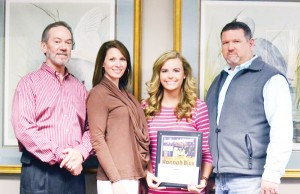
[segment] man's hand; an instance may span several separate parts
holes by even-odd
[[[63,153],[65,156],[60,165],[61,168],[66,168],[72,174],[76,176],[80,174],[83,168],[82,166],[83,158],[81,154],[78,150],[70,148],[66,148],[63,152]]]
[[[76,176],[80,175],[83,169],[83,166],[82,165],[78,165],[76,168],[72,169],[68,169],[73,176]]]
[[[262,180],[261,185],[261,194],[278,194],[279,192],[279,184],[271,182],[264,180]]]

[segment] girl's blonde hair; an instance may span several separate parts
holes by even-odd
[[[181,60],[184,71],[185,78],[183,81],[181,91],[181,97],[179,102],[174,112],[179,120],[186,118],[188,122],[192,116],[192,110],[195,106],[197,97],[195,80],[192,76],[192,70],[190,65],[187,61],[179,52],[175,51],[169,51],[162,54],[155,62],[153,66],[153,71],[152,75],[151,80],[146,83],[147,87],[147,91],[150,97],[146,100],[147,104],[145,108],[145,113],[147,120],[154,117],[158,113],[160,112],[161,108],[161,101],[162,103],[164,89],[160,82],[160,73],[161,69],[165,62],[171,59],[175,59],[177,58]]]

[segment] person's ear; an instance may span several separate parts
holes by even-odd
[[[255,41],[252,37],[249,41],[251,48],[253,48],[255,43]]]
[[[41,49],[44,54],[47,52],[47,44],[45,42],[41,42]]]

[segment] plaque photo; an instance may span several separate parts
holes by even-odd
[[[162,182],[159,186],[182,188],[187,188],[187,185],[191,183],[197,184],[199,183],[201,166],[202,150],[202,132],[169,131],[158,131],[157,138],[157,146],[156,167],[155,176]]]

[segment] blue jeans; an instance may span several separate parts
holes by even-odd
[[[215,194],[260,194],[261,190],[261,176],[251,175],[236,174],[228,173],[223,173],[216,175],[215,180],[216,187],[216,190]]]

